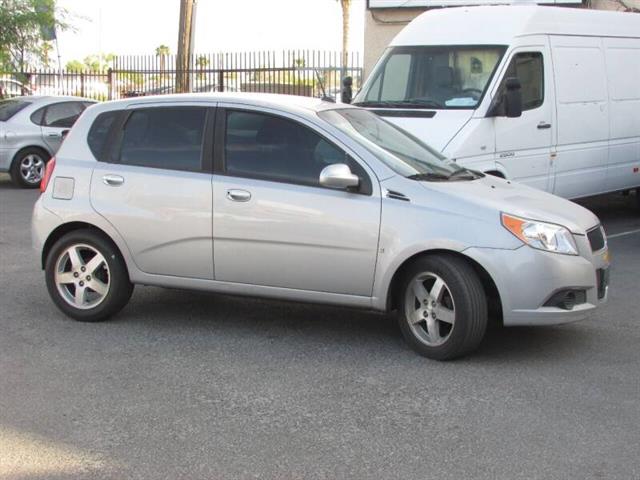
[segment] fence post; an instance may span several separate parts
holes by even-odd
[[[113,71],[111,67],[110,67],[107,72],[108,95],[108,100],[112,100],[113,98],[113,81],[112,83],[113,77]]]
[[[83,97],[85,96],[85,83],[84,72],[81,72],[80,75],[80,96]]]
[[[217,78],[218,84],[216,90],[220,92],[223,92],[224,90],[224,70],[220,69],[218,72],[218,80]]]

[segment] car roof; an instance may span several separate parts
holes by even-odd
[[[235,92],[209,92],[205,93],[199,93],[177,94],[137,97],[103,103],[101,110],[110,110],[131,107],[129,106],[151,104],[156,105],[164,103],[170,104],[175,103],[201,102],[222,103],[232,103],[293,111],[316,112],[336,108],[336,103],[325,101],[319,98],[280,94]],[[340,107],[349,107],[349,105],[340,104]]]

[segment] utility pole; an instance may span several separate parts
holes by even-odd
[[[191,91],[190,78],[189,69],[190,71],[195,32],[196,14],[196,8],[197,0],[180,0],[180,11],[178,44],[176,60],[176,92],[181,93],[187,93]]]

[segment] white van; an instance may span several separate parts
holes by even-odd
[[[569,198],[640,188],[640,14],[527,5],[523,6],[488,6],[449,8],[428,11],[416,18],[397,35],[354,100],[354,104],[370,108],[467,167],[515,180]]]

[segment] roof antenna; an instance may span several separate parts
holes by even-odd
[[[324,84],[317,69],[318,68],[314,68],[314,71],[321,89],[322,93],[321,101],[325,101],[335,103],[335,100],[332,98],[327,96],[325,91]]]

